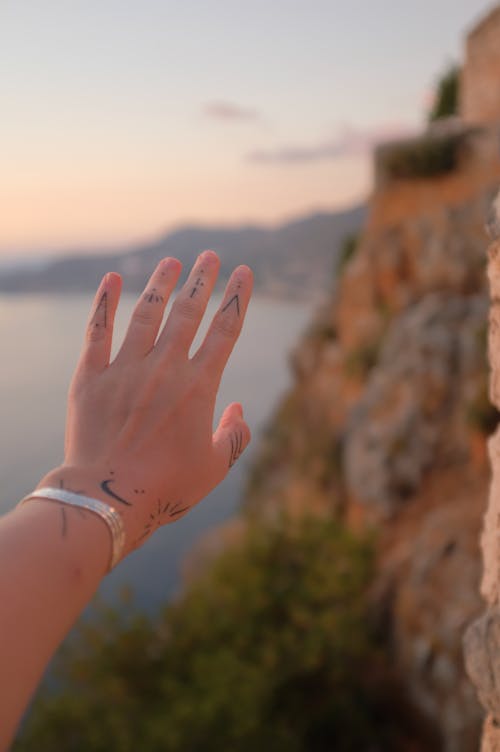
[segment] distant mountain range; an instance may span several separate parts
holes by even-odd
[[[140,291],[157,262],[165,256],[174,256],[182,260],[185,275],[199,252],[209,248],[217,251],[221,260],[220,284],[224,283],[234,267],[244,262],[254,270],[256,291],[270,295],[310,297],[328,288],[334,275],[335,265],[345,237],[359,231],[366,217],[366,206],[361,205],[336,213],[318,213],[289,222],[273,229],[257,226],[245,226],[236,228],[209,226],[187,226],[167,234],[156,241],[119,252],[92,255],[83,253],[48,261],[42,266],[11,268],[0,270],[0,293],[50,292],[59,293],[94,290],[105,272],[114,271],[121,273],[125,291]]]

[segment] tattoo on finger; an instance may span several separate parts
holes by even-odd
[[[243,431],[238,431],[231,434],[229,438],[230,440],[230,452],[229,467],[230,469],[241,455],[243,450]]]
[[[152,288],[152,291],[146,291],[143,295],[143,300],[149,303],[163,303],[164,299],[162,295],[158,293],[157,288]]]
[[[205,284],[201,277],[198,277],[192,289],[190,294],[190,298],[191,298],[195,295],[199,288],[203,287]],[[200,269],[198,274],[204,274],[204,269]]]
[[[101,297],[90,323],[91,329],[102,328],[107,329],[107,316],[108,296],[107,292],[104,292]]]
[[[222,309],[222,312],[226,312],[233,304],[236,309],[236,311],[239,318],[240,314],[240,306],[239,295],[235,294]]]

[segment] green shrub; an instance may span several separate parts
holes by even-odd
[[[385,688],[380,656],[367,616],[366,595],[373,569],[373,547],[368,541],[358,539],[330,521],[306,520],[293,524],[283,521],[274,528],[252,528],[243,546],[225,552],[180,601],[167,607],[156,620],[130,613],[126,618],[107,607],[95,622],[80,628],[78,639],[67,648],[58,672],[62,686],[55,694],[41,693],[24,732],[14,747],[15,752],[80,752],[221,752],[249,752],[258,749],[264,752],[356,752],[367,749],[399,750],[397,699],[384,705]]]
[[[387,177],[395,179],[427,178],[450,172],[457,169],[460,151],[464,136],[459,134],[438,135],[427,135],[417,140],[407,141],[389,145],[381,148],[378,154],[379,164]]]

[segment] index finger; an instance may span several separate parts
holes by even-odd
[[[247,266],[239,266],[233,272],[226,287],[222,302],[212,321],[202,344],[192,360],[213,373],[218,382],[241,331],[251,294],[253,283],[253,275],[251,269]]]
[[[109,363],[111,351],[114,319],[120,296],[122,280],[119,274],[110,271],[103,278],[95,295],[92,311],[87,322],[85,339],[79,361],[79,367],[100,371],[105,369]]]

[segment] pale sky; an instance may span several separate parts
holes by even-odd
[[[275,223],[312,210],[344,208],[368,196],[371,182],[370,143],[422,125],[433,84],[450,62],[463,59],[463,34],[494,4],[489,0],[347,0],[0,0],[0,255],[54,253],[87,247],[91,250],[150,239],[184,222],[228,223],[253,222]]]

